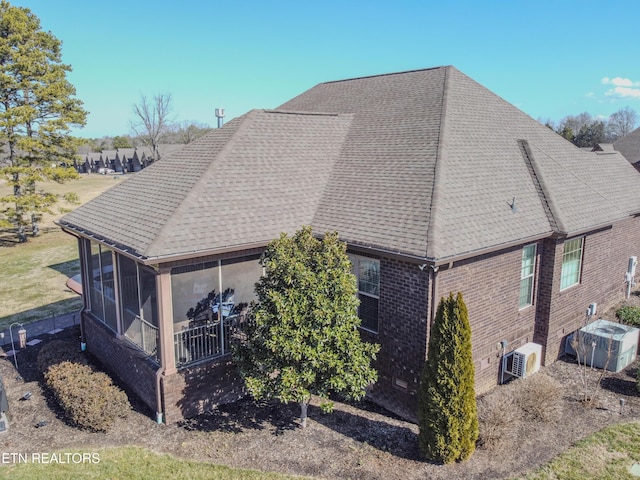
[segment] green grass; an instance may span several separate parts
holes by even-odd
[[[526,476],[522,480],[611,480],[635,478],[630,474],[629,469],[635,464],[640,462],[640,420],[634,422],[616,425],[606,428],[577,443],[574,447],[557,457],[548,464],[537,471]],[[579,419],[572,419],[572,421],[579,421]]]
[[[66,287],[66,280],[79,272],[79,264],[76,238],[64,233],[53,222],[63,215],[57,211],[54,215],[44,215],[42,223],[42,234],[38,237],[30,237],[26,243],[18,244],[11,233],[6,232],[0,233],[0,290],[2,297],[0,304],[0,331],[13,322],[27,323],[36,320],[79,310],[82,305],[81,298]],[[61,186],[53,181],[37,187],[60,194],[66,191],[75,191],[79,196],[81,202],[86,202],[121,181],[120,176],[86,175],[80,179]],[[0,196],[8,193],[9,188],[3,182],[0,186]]]
[[[208,463],[185,460],[135,447],[123,447],[92,451],[87,453],[95,454],[92,459],[99,459],[97,463],[90,462],[73,464],[29,463],[32,459],[28,453],[27,463],[14,463],[0,468],[0,477],[15,480],[33,480],[45,478],[49,480],[86,479],[121,479],[140,480],[147,479],[180,480],[184,479],[197,480],[214,479],[237,480],[257,480],[262,479],[281,480],[299,478],[290,476],[260,472],[254,470],[236,469]],[[61,453],[75,453],[80,452],[69,450]],[[76,456],[78,463],[80,458]]]

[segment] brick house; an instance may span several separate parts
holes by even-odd
[[[335,229],[346,243],[358,281],[363,338],[382,344],[376,363],[380,379],[368,392],[375,401],[408,418],[415,418],[416,394],[434,312],[441,297],[460,290],[469,308],[478,394],[498,384],[501,355],[531,341],[542,344],[545,364],[561,356],[566,336],[584,324],[586,307],[596,301],[602,308],[623,297],[628,257],[640,254],[640,175],[620,154],[585,153],[454,68],[444,67],[318,84],[275,110],[252,110],[139,173],[61,219],[63,229],[78,238],[85,293],[82,326],[85,345],[167,421],[177,421],[238,397],[243,389],[229,355],[229,326],[242,321],[245,306],[254,298],[253,285],[262,272],[257,259],[267,243],[284,231],[291,234],[303,225],[312,225],[316,234]]]

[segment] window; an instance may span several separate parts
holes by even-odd
[[[562,290],[572,286],[578,284],[580,280],[581,268],[582,253],[584,237],[575,239],[564,242],[564,250],[562,264],[560,286],[560,290]]]
[[[524,247],[522,254],[521,273],[519,303],[519,308],[524,308],[533,304],[533,291],[535,267],[536,249],[536,245],[535,244]]]
[[[358,313],[361,320],[361,327],[374,332],[378,332],[378,311],[379,297],[380,275],[380,264],[378,260],[365,258],[358,258],[357,276],[358,280],[358,296],[360,300],[360,304]]]

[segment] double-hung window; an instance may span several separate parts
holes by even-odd
[[[362,257],[356,257],[357,266],[356,271],[358,282],[358,295],[360,302],[358,313],[361,320],[361,327],[374,332],[378,332],[378,314],[380,281],[380,264],[379,260]]]
[[[519,308],[521,309],[533,304],[533,289],[534,285],[536,252],[536,244],[525,246],[522,253],[520,289],[519,300]]]
[[[584,237],[580,237],[572,240],[565,241],[562,263],[560,286],[560,290],[568,288],[579,283],[580,281],[582,256]]]

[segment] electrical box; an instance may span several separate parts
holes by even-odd
[[[632,256],[629,258],[628,265],[628,270],[627,272],[631,275],[629,276],[634,277],[636,272],[636,267],[638,262],[636,256]]]

